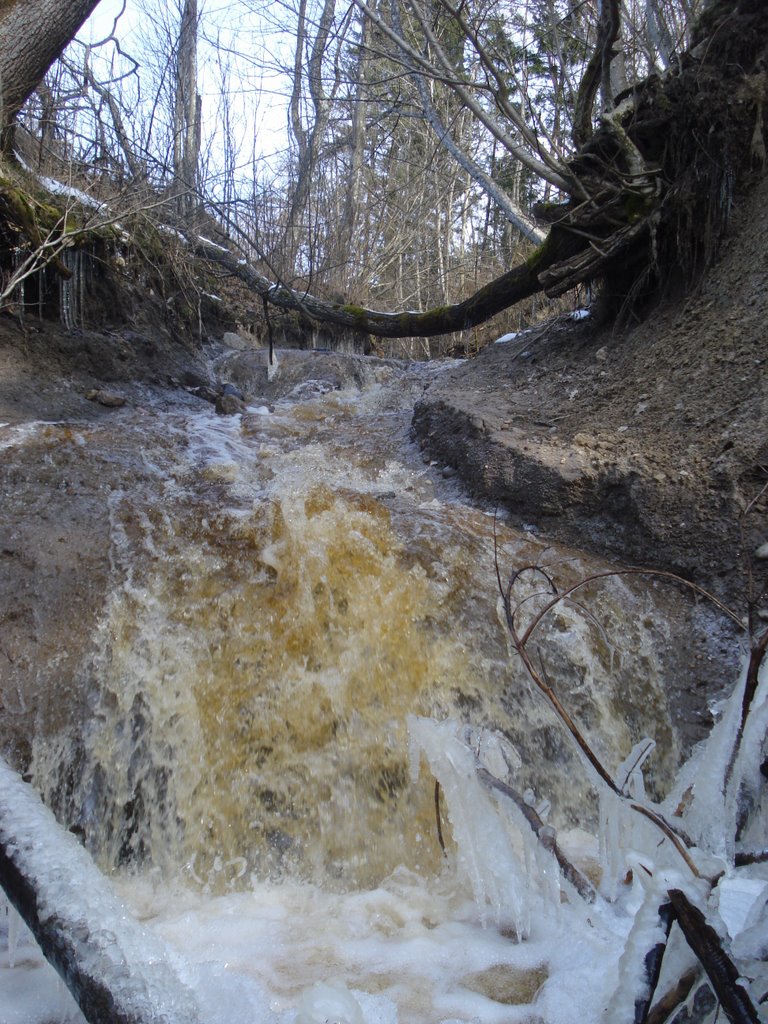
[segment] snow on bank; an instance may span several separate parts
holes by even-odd
[[[39,180],[42,186],[51,194],[60,196],[74,201],[85,207],[99,211],[108,209],[107,205],[73,186],[62,183],[55,179],[44,176],[39,176]]]

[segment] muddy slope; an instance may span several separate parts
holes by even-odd
[[[448,371],[431,385],[414,411],[414,429],[427,455],[455,468],[473,494],[508,509],[514,521],[556,538],[627,562],[674,569],[744,606],[751,574],[763,575],[767,562],[755,562],[751,553],[768,538],[768,508],[764,496],[745,519],[743,513],[768,480],[768,265],[765,242],[768,225],[768,180],[735,210],[732,233],[719,263],[685,304],[668,303],[643,324],[621,335],[598,329],[588,320],[559,322],[543,332],[533,331],[484,350],[478,358]]]

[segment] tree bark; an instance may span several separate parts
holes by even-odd
[[[699,909],[693,905],[682,890],[669,890],[669,896],[677,920],[690,947],[703,965],[724,1012],[732,1024],[759,1024],[759,1016],[746,988],[741,983],[739,971],[724,949],[721,940]]]
[[[190,211],[197,204],[198,165],[201,142],[201,98],[198,93],[197,45],[198,29],[198,0],[185,0],[181,15],[176,54],[176,85],[174,111],[174,188],[178,195],[179,212]]]
[[[19,110],[43,78],[47,70],[64,49],[98,4],[99,0],[0,0],[0,139],[4,147],[8,145],[13,121]]]

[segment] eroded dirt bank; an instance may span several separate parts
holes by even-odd
[[[733,233],[718,264],[687,303],[664,306],[643,324],[621,335],[600,330],[589,320],[565,320],[546,331],[535,330],[484,350],[479,357],[448,371],[429,386],[415,410],[414,429],[427,455],[456,469],[473,494],[509,510],[513,518],[547,535],[627,562],[676,570],[745,609],[750,573],[764,576],[765,563],[750,557],[768,538],[766,498],[754,502],[768,480],[768,270],[765,256],[768,198],[766,181],[734,212]]]

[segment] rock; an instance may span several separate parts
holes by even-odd
[[[215,409],[218,415],[235,415],[245,412],[246,408],[245,402],[234,394],[224,393],[216,397]]]
[[[754,555],[756,559],[764,560],[768,559],[768,542],[765,542],[758,547],[755,551]]]
[[[247,339],[236,333],[232,332],[225,332],[222,338],[222,344],[231,349],[239,351],[245,351],[253,347],[253,343]]]
[[[212,382],[201,374],[191,370],[186,370],[180,376],[178,381],[173,380],[170,382],[176,384],[189,393],[194,395],[214,405],[217,397],[220,392]]]
[[[597,361],[604,362],[608,359],[608,351],[606,347],[602,347],[597,350],[595,354],[595,358]]]
[[[193,394],[207,402],[214,404],[219,396],[219,392],[210,386],[208,385],[203,385],[193,388],[185,388],[189,393]]]
[[[118,393],[102,389],[92,389],[87,392],[85,396],[87,400],[96,402],[106,407],[113,408],[118,408],[126,405],[126,398]]]
[[[235,385],[231,383],[224,383],[220,394],[233,396],[243,401],[246,399],[242,391]]]

